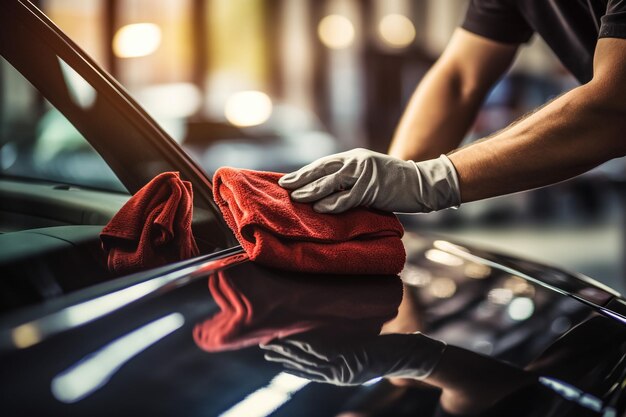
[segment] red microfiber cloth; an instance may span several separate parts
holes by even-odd
[[[102,246],[107,254],[109,271],[125,273],[153,267],[197,256],[199,252],[191,228],[193,205],[193,195],[191,182],[180,180],[179,172],[165,172],[157,176],[135,194],[128,201],[103,229],[100,235]]]
[[[403,293],[401,281],[397,276],[364,276],[338,277],[326,275],[313,275],[296,278],[283,271],[273,271],[248,263],[210,276],[208,285],[211,293],[221,311],[208,320],[194,326],[193,336],[197,345],[204,350],[211,352],[230,350],[266,343],[276,338],[281,338],[323,327],[341,328],[343,333],[358,335],[378,335],[383,324],[396,316]]]
[[[296,203],[291,200],[287,191],[278,185],[278,180],[284,174],[223,167],[217,170],[213,178],[214,198],[221,210],[225,219],[251,260],[278,268],[306,272],[348,274],[397,274],[402,270],[406,256],[402,242],[403,228],[395,215],[365,208],[356,208],[340,214],[321,214],[314,211],[311,204]]]

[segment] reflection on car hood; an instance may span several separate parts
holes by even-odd
[[[356,335],[378,335],[384,323],[395,317],[402,298],[402,285],[398,276],[351,276],[304,274],[294,278],[292,273],[273,270],[248,263],[238,267],[216,272],[208,277],[208,287],[212,297],[220,308],[220,312],[196,325],[193,332],[194,340],[200,348],[209,352],[232,350],[266,343],[276,338],[281,338],[328,326],[341,328],[343,333]]]
[[[95,289],[70,304],[39,308],[40,316],[23,323],[5,319],[0,357],[3,372],[0,380],[6,392],[5,409],[12,415],[92,415],[135,412],[168,415],[213,415],[336,415],[343,411],[362,409],[394,416],[394,405],[421,410],[422,415],[434,415],[439,391],[424,387],[394,387],[384,380],[368,386],[336,387],[314,383],[284,374],[281,367],[265,361],[257,343],[317,327],[333,328],[344,334],[371,334],[396,313],[401,292],[402,298],[399,316],[383,325],[382,332],[422,332],[455,345],[526,367],[551,346],[570,350],[567,333],[594,314],[621,327],[623,314],[612,306],[622,301],[617,294],[581,277],[513,258],[470,249],[442,240],[435,240],[408,233],[405,239],[408,261],[402,275],[403,292],[396,276],[319,276],[274,270],[250,263],[240,251],[232,250],[190,262],[170,270],[119,279],[127,286],[113,291]],[[607,410],[613,398],[621,396],[621,389],[614,389],[624,369],[619,352],[605,342],[595,345],[593,336],[589,341],[596,353],[569,375],[556,371],[544,377],[544,387],[554,390],[554,399],[538,408],[552,407],[550,413],[524,415],[568,415],[573,400],[562,395],[564,386],[582,390],[579,399],[588,393],[600,401],[600,410]],[[37,343],[19,345],[14,336],[17,329],[37,332]],[[108,306],[97,314],[87,306]],[[589,369],[613,369],[594,374]]]

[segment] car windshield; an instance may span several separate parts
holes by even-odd
[[[127,190],[115,174],[74,125],[4,58],[0,58],[0,72],[2,76],[2,92],[0,108],[0,140],[2,144],[0,151],[0,171],[3,177],[13,177],[17,179],[53,182],[128,194]],[[59,60],[59,66],[63,73],[70,96],[79,105],[89,107],[95,99],[96,91],[63,61]]]
[[[36,27],[16,13],[11,19],[3,19],[0,28],[0,202],[0,272],[2,279],[0,291],[0,311],[7,311],[53,298],[127,274],[109,269],[99,236],[102,229],[135,192],[160,173],[174,170],[191,181],[194,193],[193,208],[193,227],[200,255],[233,246],[233,240],[212,203],[210,184],[168,137],[120,91],[59,35],[42,24]]]

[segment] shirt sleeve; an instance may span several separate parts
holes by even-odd
[[[606,14],[601,17],[601,24],[598,38],[622,38],[626,39],[626,0],[608,0],[607,5]]]
[[[464,21],[461,26],[464,29],[476,34],[499,42],[517,44],[527,42],[533,34],[533,30],[522,15],[519,10],[511,0],[471,0]]]

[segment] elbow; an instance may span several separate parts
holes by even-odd
[[[482,103],[489,89],[476,80],[468,77],[464,77],[458,73],[451,76],[449,87],[454,97],[461,103],[469,105]]]
[[[474,72],[465,68],[462,64],[452,60],[439,59],[435,64],[429,73],[433,80],[437,80],[441,82],[446,94],[457,103],[461,103],[465,105],[476,103],[481,103],[489,90],[492,84]]]
[[[598,127],[603,127],[609,129],[607,140],[603,141],[607,147],[611,157],[615,158],[619,157],[626,156],[626,101],[623,96],[623,92],[626,86],[616,86],[601,80],[594,79],[583,86],[579,87],[584,105],[597,121]],[[599,131],[604,130],[600,128]]]

